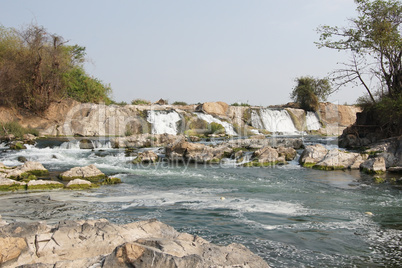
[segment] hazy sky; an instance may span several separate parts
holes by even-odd
[[[49,32],[58,34],[68,40],[70,45],[77,44],[86,47],[89,61],[85,69],[92,75],[112,85],[114,100],[129,102],[133,99],[142,98],[155,101],[163,97],[171,102],[180,101],[195,103],[208,101],[245,102],[256,105],[284,104],[290,101],[289,95],[295,85],[294,78],[305,75],[323,77],[336,68],[336,63],[348,60],[347,54],[327,49],[318,49],[314,43],[319,37],[315,29],[320,25],[347,25],[347,18],[356,17],[354,0],[169,0],[79,0],[58,1],[54,0],[0,0],[0,22],[3,26],[19,28],[32,22],[45,27]],[[331,96],[329,100],[336,103],[354,103],[364,90],[348,87]]]

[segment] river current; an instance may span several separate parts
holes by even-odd
[[[402,267],[402,197],[401,190],[389,184],[373,184],[372,177],[356,171],[319,171],[300,167],[296,159],[287,165],[267,168],[247,168],[238,166],[229,159],[218,165],[183,165],[161,162],[156,165],[135,165],[131,163],[132,157],[125,156],[124,150],[112,149],[108,140],[96,141],[94,150],[80,150],[77,141],[41,140],[36,145],[20,151],[8,151],[0,145],[0,161],[8,166],[21,165],[16,158],[23,156],[30,160],[39,162],[55,174],[73,167],[94,164],[105,173],[122,179],[123,184],[82,191],[68,191],[64,190],[0,193],[0,215],[7,221],[31,221],[46,220],[49,224],[62,219],[94,218],[105,218],[114,223],[124,224],[134,221],[155,218],[174,227],[179,231],[198,235],[216,244],[241,243],[266,260],[271,267]],[[306,144],[320,142],[331,148],[336,146],[333,139],[310,137],[305,139]],[[47,201],[28,208],[17,201],[45,196]],[[69,204],[60,208],[52,207],[52,211],[46,211],[46,202],[52,201]],[[156,148],[158,153],[164,153]]]

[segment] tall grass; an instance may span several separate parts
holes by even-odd
[[[29,128],[25,128],[21,126],[18,122],[14,121],[12,122],[5,122],[7,123],[0,122],[0,136],[4,136],[8,134],[12,134],[16,137],[18,138],[22,138],[24,134],[31,134],[36,136],[40,135],[39,134],[38,130]]]

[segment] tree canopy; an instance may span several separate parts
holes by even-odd
[[[297,103],[299,104],[302,109],[309,111],[317,111],[318,107],[319,101],[324,101],[327,99],[328,95],[332,93],[331,86],[328,79],[320,79],[309,76],[300,77],[295,79],[296,85],[291,94],[291,98]]]
[[[317,29],[320,34],[320,39],[317,43],[318,47],[325,47],[333,49],[348,51],[351,53],[351,61],[342,65],[344,66],[334,72],[334,78],[337,83],[338,87],[349,83],[353,83],[363,85],[369,95],[372,102],[376,102],[374,91],[377,89],[381,98],[385,96],[392,97],[401,94],[402,88],[402,40],[401,36],[402,28],[401,24],[402,20],[402,5],[400,1],[396,0],[356,0],[358,16],[349,20],[350,23],[348,27],[329,26],[322,26]]]
[[[57,101],[63,98],[70,97],[82,102],[101,102],[110,103],[110,86],[105,85],[99,80],[89,76],[84,70],[83,65],[85,58],[85,47],[74,45],[67,45],[68,42],[58,35],[49,33],[43,26],[31,25],[21,30],[17,30],[13,28],[6,28],[0,25],[0,104],[25,109],[34,112],[43,112],[52,101]]]

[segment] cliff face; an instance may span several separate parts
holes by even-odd
[[[257,111],[264,108],[259,107],[229,106],[224,102],[206,103],[198,106],[192,105],[183,106],[161,105],[128,105],[124,106],[80,103],[73,100],[64,100],[60,102],[53,103],[43,115],[22,114],[8,108],[0,107],[0,122],[19,121],[22,126],[38,129],[42,135],[55,136],[127,136],[135,134],[155,133],[155,126],[165,124],[176,130],[178,135],[184,133],[190,129],[196,128],[200,129],[205,128],[209,124],[200,124],[201,119],[193,112],[202,112],[210,116],[210,120],[218,119],[221,125],[229,124],[233,125],[238,133],[251,134],[250,130],[256,130],[251,121],[251,111]],[[320,103],[320,110],[317,114],[322,126],[318,133],[326,135],[340,135],[345,128],[356,121],[356,114],[360,109],[353,106],[336,105],[331,103]],[[305,131],[307,123],[305,110],[286,108],[293,122],[295,128],[299,131]],[[165,130],[161,129],[160,133]],[[176,120],[171,122],[168,120]]]

